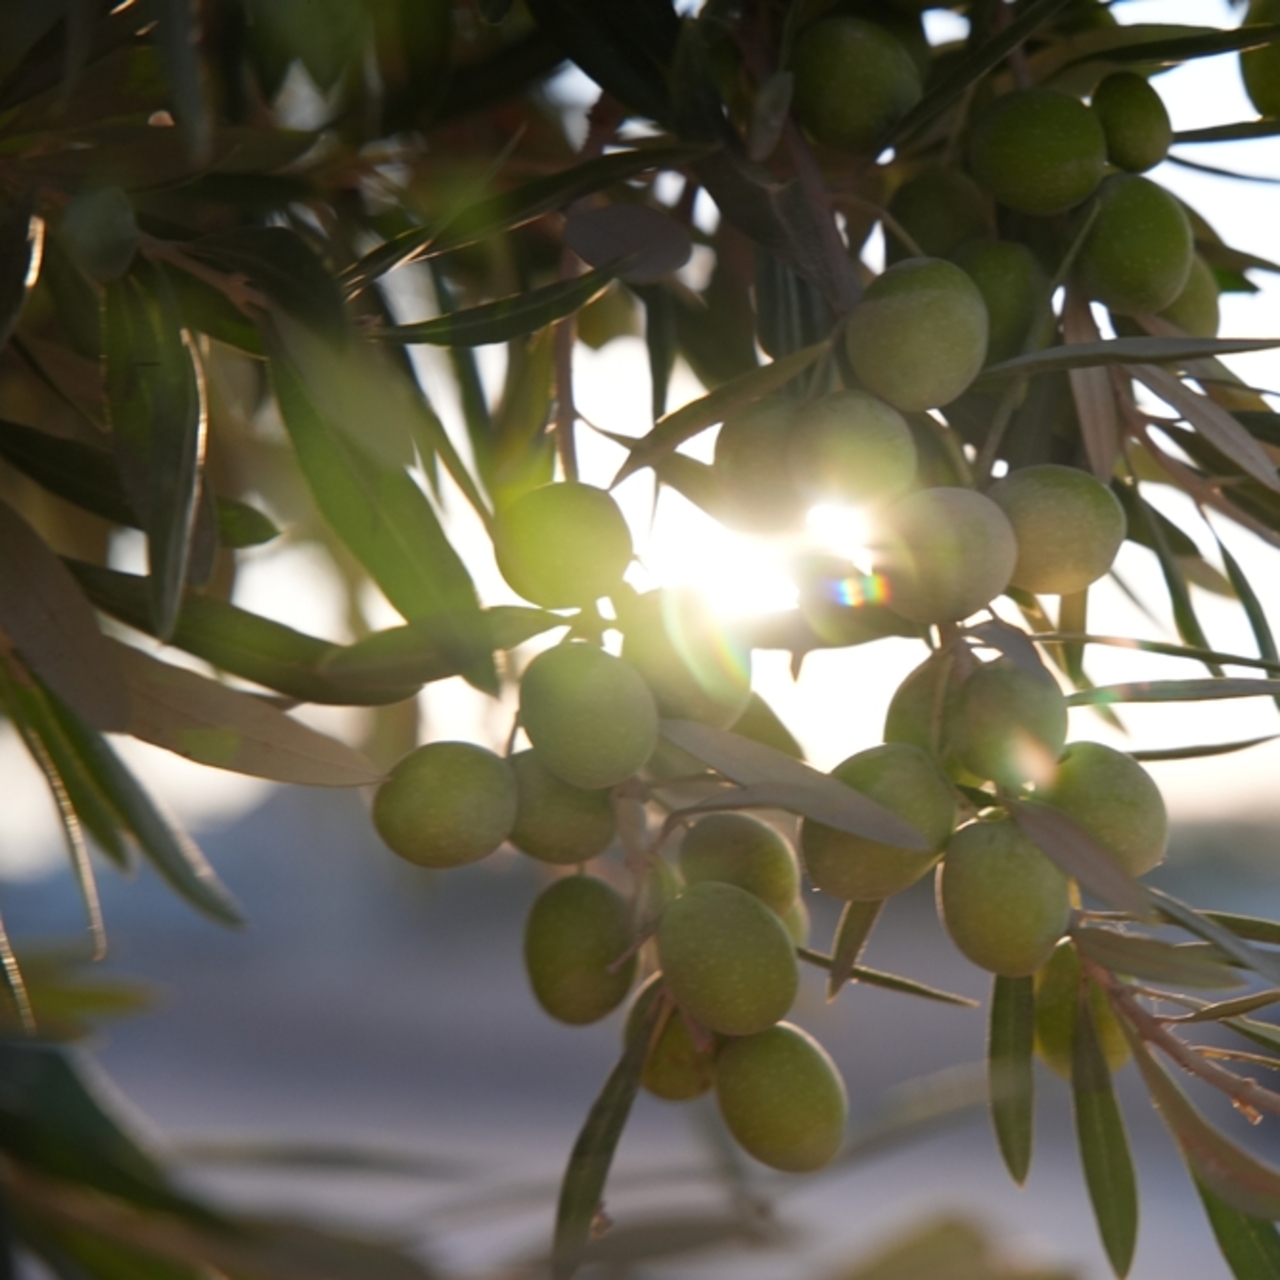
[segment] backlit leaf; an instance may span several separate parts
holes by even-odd
[[[849,980],[904,994],[908,994],[938,1002],[968,1008],[977,1008],[978,1001],[899,976],[861,965],[855,965],[850,972]],[[803,961],[830,972],[833,962],[832,957],[806,947],[797,947],[796,954]]]
[[[1068,368],[1068,376],[1084,445],[1094,476],[1104,483],[1109,483],[1113,473],[1121,436],[1114,389],[1108,371],[1100,366]],[[1100,334],[1086,297],[1079,289],[1071,287],[1067,289],[1062,321],[1063,335],[1066,345],[1099,344]]]
[[[1114,972],[1173,987],[1222,989],[1244,985],[1244,979],[1229,966],[1219,950],[1205,943],[1174,945],[1156,939],[1120,933],[1114,930],[1098,928],[1079,928],[1072,932],[1079,947],[1089,959]]]
[[[851,978],[872,929],[884,905],[883,901],[865,902],[848,901],[842,910],[832,949],[832,962],[827,985],[827,998],[831,1001]]]
[[[1269,941],[1266,937],[1259,939],[1228,925],[1214,913],[1194,910],[1162,890],[1149,888],[1148,893],[1151,900],[1167,919],[1195,935],[1213,944],[1223,953],[1232,957],[1247,969],[1280,985],[1280,958],[1249,945],[1249,941]],[[1250,922],[1241,917],[1227,917],[1247,927]],[[1253,922],[1256,928],[1266,922]]]
[[[1280,680],[1227,678],[1223,679],[1197,679],[1136,681],[1118,685],[1100,686],[1091,690],[1080,691],[1068,696],[1069,705],[1086,705],[1097,703],[1206,701],[1257,696],[1273,696],[1280,692]]]
[[[1032,1150],[1034,1111],[1034,1076],[1033,1063],[1035,1008],[1034,981],[1032,977],[1009,978],[998,976],[994,979],[989,1022],[988,1047],[988,1071],[991,1115],[1002,1157],[1013,1180],[1021,1186],[1029,1172]]]
[[[1271,1280],[1280,1274],[1280,1237],[1274,1224],[1264,1218],[1252,1217],[1231,1206],[1200,1180],[1193,1178],[1215,1238],[1235,1280]]]
[[[1280,339],[1219,339],[1134,337],[1053,347],[1019,356],[987,367],[973,385],[980,389],[985,383],[1085,367],[1136,364],[1179,364],[1189,360],[1248,351],[1265,350],[1280,346]]]

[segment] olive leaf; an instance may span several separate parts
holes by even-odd
[[[1013,978],[997,976],[993,982],[988,1037],[988,1072],[990,1111],[1002,1157],[1013,1181],[1022,1186],[1029,1172],[1032,1150],[1034,1109],[1034,1077],[1033,1062],[1035,1011],[1034,979],[1030,977]]]
[[[884,905],[883,901],[865,902],[848,901],[842,910],[836,932],[827,984],[827,1000],[833,1000],[845,984],[851,979],[863,949]]]

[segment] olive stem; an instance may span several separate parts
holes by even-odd
[[[1107,969],[1082,955],[1081,964],[1088,977],[1102,988],[1115,1009],[1143,1039],[1160,1049],[1183,1070],[1224,1093],[1246,1112],[1265,1113],[1280,1116],[1280,1095],[1209,1061],[1195,1048],[1180,1040],[1155,1016],[1141,1006],[1128,988]]]

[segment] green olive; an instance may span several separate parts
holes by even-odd
[[[526,492],[499,511],[494,533],[494,549],[500,571],[511,587],[528,601],[552,609],[586,605],[615,592],[634,554],[630,531],[614,499],[603,490],[576,482],[557,482]]]
[[[1109,570],[1124,539],[1127,525],[1123,508],[1111,490],[1088,473],[1077,468],[1048,464],[1014,470],[991,487],[988,494],[1010,520],[1017,540],[1018,554],[1011,584],[1024,590],[1038,593],[1071,594],[1085,589]]]
[[[1048,89],[1030,89],[1010,93],[995,99],[976,120],[970,140],[969,159],[972,175],[1004,205],[1019,212],[1043,216],[1064,212],[1089,197],[1102,179],[1106,161],[1106,139],[1096,114],[1074,97]]]
[[[946,849],[938,878],[938,903],[947,930],[959,950],[976,965],[1002,976],[1029,976],[1046,963],[1066,928],[1070,914],[1069,883],[1066,876],[1007,817],[973,822],[956,833]]]
[[[788,461],[795,488],[807,499],[814,502],[833,501],[854,504],[890,501],[909,489],[916,475],[917,452],[911,429],[900,413],[885,401],[861,391],[844,390],[811,402],[798,410],[790,433]]]
[[[111,185],[80,191],[68,202],[59,225],[59,234],[70,256],[87,275],[101,282],[113,281],[124,275],[132,262],[140,239],[140,234],[131,200],[119,186]]]
[[[988,233],[987,199],[972,178],[957,168],[936,168],[926,170],[903,184],[889,201],[888,212],[925,255],[948,258],[961,243]],[[886,258],[891,264],[908,256],[911,252],[890,226],[885,224]]]
[[[1038,798],[1071,816],[1107,850],[1131,876],[1139,876],[1153,869],[1164,857],[1168,840],[1168,818],[1161,792],[1148,772],[1129,755],[1096,742],[1073,742],[1063,754],[1052,781],[1038,794]]]
[[[649,688],[631,664],[585,643],[570,643],[544,651],[529,663],[520,682],[520,720],[543,764],[564,781],[587,790],[611,787],[633,775],[649,759],[657,742],[658,712]]]
[[[378,790],[373,803],[373,823],[383,841],[402,858],[427,868],[452,868],[476,861],[495,851],[509,835],[516,817],[517,801],[516,781],[506,761],[484,748],[464,742],[436,742],[417,748],[401,760]]]
[[[855,18],[836,16],[806,27],[795,41],[790,68],[794,76],[793,110],[803,126],[819,143],[858,153],[874,153],[884,145],[897,122],[922,98],[921,80],[911,57],[893,36],[877,25]]]
[[[996,363],[1013,357],[1021,352],[1037,313],[1047,302],[1047,278],[1032,251],[1020,242],[973,240],[958,248],[951,257],[975,282],[983,298],[989,317],[988,363]]]
[[[967,488],[943,487],[919,491],[899,501],[882,516],[876,545],[872,549],[878,570],[887,582],[889,607],[911,621],[922,623],[958,621],[976,612],[1008,587],[1016,562],[1017,546],[1012,527],[1001,509],[987,497]]]
[[[1174,301],[1159,314],[1191,336],[1210,338],[1217,336],[1220,322],[1219,296],[1220,292],[1218,281],[1212,269],[1199,254],[1193,256],[1191,269],[1186,285]]]
[[[616,837],[616,822],[609,790],[586,790],[568,784],[546,767],[536,750],[526,750],[510,755],[508,762],[515,777],[518,799],[515,824],[510,834],[510,841],[520,851],[543,862],[565,865],[581,864],[603,853]]]
[[[1173,132],[1168,113],[1159,94],[1146,79],[1131,72],[1115,72],[1104,78],[1094,91],[1091,104],[1101,123],[1106,139],[1108,160],[1118,168],[1138,174],[1151,169],[1165,158],[1173,138]]]
[[[799,889],[799,871],[795,853],[776,828],[745,814],[719,813],[701,818],[689,827],[680,846],[679,867],[687,884],[715,881],[733,884],[753,894],[783,918],[796,899]]]
[[[1142,312],[1159,312],[1172,305],[1187,284],[1194,257],[1192,228],[1184,208],[1174,196],[1146,178],[1128,174],[1114,174],[1101,185],[1098,198],[1099,211],[1081,249],[1077,265],[1079,279],[1091,297],[1121,315]]]
[[[641,1085],[652,1095],[667,1101],[684,1101],[703,1095],[711,1089],[715,1078],[715,1060],[719,1037],[710,1037],[710,1043],[702,1049],[697,1046],[678,1008],[673,1008],[648,1051],[642,1070]],[[629,1037],[655,1000],[665,993],[662,974],[654,974],[638,991],[627,1016],[625,1034]]]
[[[957,803],[955,792],[932,758],[918,746],[893,742],[857,753],[832,770],[833,777],[910,823],[930,845],[927,851],[909,850],[833,828],[806,818],[801,827],[801,848],[806,870],[816,888],[842,900],[877,901],[898,893],[920,879],[937,861],[956,823]]]
[[[527,972],[538,1004],[552,1017],[572,1025],[584,1025],[603,1018],[623,1001],[635,976],[636,956],[627,954],[634,941],[626,901],[605,882],[589,876],[570,876],[553,883],[536,898],[527,920],[524,938],[524,955]]]
[[[734,885],[711,880],[692,885],[664,910],[657,929],[658,957],[669,989],[683,1010],[710,1030],[726,1035],[749,1035],[770,1027],[787,1013],[798,989],[798,971],[793,945],[784,925],[756,896]]]
[[[933,409],[954,400],[967,389],[985,362],[989,329],[986,307],[978,287],[966,273],[952,263],[936,258],[911,258],[891,266],[872,283],[850,315],[846,327],[847,350],[855,373],[866,388],[901,411]]]
[[[1267,117],[1280,116],[1280,44],[1273,41],[1241,53],[1239,59],[1240,71],[1248,97],[1260,115]],[[1280,0],[1251,0],[1244,18],[1244,25],[1259,25],[1280,22]]]
[[[978,666],[959,687],[947,716],[947,742],[958,764],[979,778],[991,780],[1012,790],[1052,776],[1067,735],[1067,704],[1062,692],[1049,673],[1028,671],[1005,658]]]
[[[775,396],[756,403],[726,418],[717,435],[713,463],[720,484],[722,518],[727,525],[746,532],[765,534],[787,532],[797,527],[805,514],[802,500],[788,479],[788,441],[797,406],[792,402]]]
[[[747,1153],[770,1167],[788,1172],[809,1172],[824,1167],[836,1157],[843,1139],[848,1109],[847,1094],[839,1070],[819,1042],[793,1024],[783,1023],[756,1034],[730,1041],[721,1050],[716,1063],[716,1093],[721,1115],[734,1138]]]

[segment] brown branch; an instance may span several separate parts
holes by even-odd
[[[1253,1080],[1238,1075],[1209,1061],[1194,1047],[1181,1040],[1158,1018],[1142,1007],[1130,989],[1106,968],[1081,955],[1082,968],[1089,978],[1102,989],[1117,1012],[1143,1040],[1159,1049],[1183,1070],[1227,1095],[1235,1105],[1247,1114],[1265,1113],[1280,1116],[1280,1094],[1259,1085]]]

